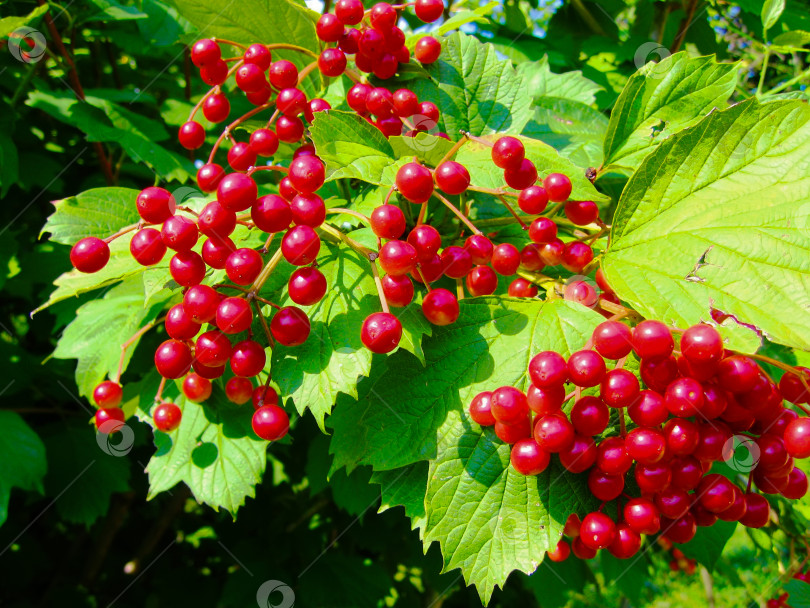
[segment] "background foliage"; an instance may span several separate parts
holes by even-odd
[[[517,565],[530,570],[530,547],[544,546],[560,524],[554,513],[583,507],[584,493],[575,486],[543,496],[508,469],[508,447],[470,433],[447,394],[468,401],[493,365],[506,384],[524,382],[525,362],[514,359],[515,350],[579,347],[599,316],[561,302],[547,304],[539,326],[526,323],[538,309],[487,298],[464,303],[460,324],[431,331],[415,316],[406,326],[407,346],[386,362],[363,351],[349,355],[335,342],[323,367],[295,376],[308,352],[275,350],[273,364],[300,413],[294,437],[268,450],[247,437],[222,446],[223,471],[206,467],[209,447],[241,420],[216,393],[211,407],[186,404],[183,432],[201,444],[186,456],[167,450],[145,425],[132,424],[134,449],[122,458],[94,442],[86,396],[118,364],[119,344],[156,316],[171,296],[160,281],[160,269],[135,274],[125,237],[115,242],[111,264],[99,275],[83,278],[68,272],[67,246],[83,235],[106,235],[133,219],[135,190],[159,182],[174,191],[193,181],[195,159],[176,144],[173,136],[204,88],[192,74],[185,45],[202,33],[249,42],[295,41],[316,49],[311,13],[292,0],[129,2],[94,0],[42,4],[6,1],[0,11],[0,172],[0,370],[0,562],[4,572],[0,598],[8,605],[252,605],[258,586],[268,578],[287,582],[302,606],[467,606],[481,601],[457,568],[476,579],[491,605],[609,605],[708,604],[707,589],[731,605],[757,605],[781,590],[780,567],[794,556],[789,539],[717,526],[683,549],[706,569],[703,579],[669,571],[670,555],[658,546],[628,567],[605,555],[594,563],[544,564],[531,576],[514,573],[504,591],[494,587]],[[722,210],[711,213],[716,182],[678,184],[677,166],[651,190],[649,175],[674,148],[686,166],[717,161],[743,194],[742,209],[751,213],[750,229],[762,229],[757,187],[736,175],[753,153],[763,176],[776,155],[806,173],[809,12],[805,2],[576,2],[457,2],[439,31],[469,77],[460,83],[430,66],[431,80],[414,81],[419,96],[452,99],[443,128],[519,132],[557,148],[562,160],[538,145],[529,152],[545,164],[596,169],[596,187],[580,176],[574,193],[613,207],[626,184],[625,202],[604,267],[611,279],[628,274],[621,267],[660,255],[688,272],[700,255],[688,233],[727,226]],[[691,322],[707,292],[732,314],[745,302],[781,297],[783,311],[755,319],[769,336],[807,351],[807,312],[793,309],[790,292],[741,292],[706,267],[678,321]],[[324,160],[362,157],[380,176],[366,181],[389,184],[401,152],[379,137],[363,136],[336,111],[312,127],[316,145],[337,141]],[[154,394],[158,377],[146,374],[159,336],[147,334],[127,367],[126,410],[146,418],[140,395]],[[666,316],[667,276],[652,276],[641,268],[645,280],[621,286],[623,297],[650,315]],[[795,284],[808,269],[792,238],[782,238],[775,287]],[[388,383],[462,346],[464,355],[449,368],[429,367],[429,389]],[[39,61],[15,60],[12,32],[32,26],[47,40]],[[363,305],[337,292],[313,319],[325,329],[336,314],[364,316]],[[352,281],[351,261],[324,248],[322,270],[336,279]],[[499,83],[497,104],[484,108],[463,104],[463,93]],[[742,103],[700,122],[700,137],[713,145],[698,148],[695,132],[676,134],[728,100]],[[784,523],[804,532],[809,502],[790,510],[780,505]],[[460,525],[465,535],[492,528],[492,535],[440,548],[438,544]],[[757,347],[750,331],[728,330],[740,348]],[[717,241],[715,255],[758,255]],[[403,406],[396,417],[378,406],[379,395]],[[803,355],[771,345],[771,355],[794,362]],[[387,423],[384,435],[364,431],[373,417]],[[517,495],[538,507],[520,510],[503,497]],[[464,508],[470,497],[487,507],[471,518]],[[697,204],[705,210],[697,226],[687,223]],[[242,483],[222,483],[237,471],[250,473]],[[475,168],[477,151],[470,145],[463,163]],[[664,231],[655,222],[681,223],[683,231]],[[332,439],[319,430],[337,398],[335,415],[325,420]],[[565,320],[566,331],[543,324],[553,318]],[[664,198],[675,201],[662,215],[656,205]],[[796,580],[791,598],[807,593]],[[444,406],[446,415],[424,415]]]

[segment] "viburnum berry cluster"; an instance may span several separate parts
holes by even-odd
[[[219,124],[230,116],[230,103],[223,86],[230,77],[254,108],[225,126],[196,175],[200,190],[217,196],[198,211],[179,204],[168,190],[153,185],[139,192],[135,202],[141,221],[106,238],[86,237],[75,244],[69,257],[77,270],[87,273],[100,271],[110,259],[109,242],[133,231],[129,252],[143,267],[160,263],[170,250],[169,274],[184,289],[182,301],[171,308],[163,321],[168,338],[156,350],[153,363],[164,380],[184,378],[182,387],[187,400],[202,401],[211,395],[211,380],[222,377],[228,364],[233,375],[224,388],[232,403],[254,403],[253,427],[258,436],[273,441],[285,436],[290,421],[269,381],[253,385],[266,363],[266,348],[250,334],[254,319],[260,322],[267,344],[293,347],[304,343],[310,334],[310,320],[304,308],[319,303],[329,286],[317,263],[323,235],[329,236],[365,255],[379,292],[381,311],[369,315],[358,329],[363,344],[374,353],[389,353],[399,345],[404,328],[390,308],[407,306],[416,298],[414,280],[427,288],[420,307],[428,321],[439,326],[454,323],[460,315],[459,297],[495,294],[500,277],[514,277],[507,291],[513,297],[536,297],[542,269],[557,265],[581,274],[594,260],[591,243],[607,229],[594,202],[573,200],[570,176],[552,172],[541,179],[520,138],[505,135],[494,141],[465,133],[433,168],[416,158],[401,165],[386,197],[369,217],[351,209],[329,208],[318,193],[326,181],[326,168],[313,146],[308,129],[318,113],[332,109],[325,99],[307,97],[300,85],[314,69],[329,79],[345,76],[355,83],[346,92],[346,105],[386,136],[414,137],[434,128],[441,115],[436,105],[405,88],[394,90],[369,84],[365,72],[382,81],[392,78],[410,58],[403,31],[397,25],[400,11],[410,5],[425,23],[439,19],[445,7],[440,0],[420,0],[408,5],[377,4],[367,11],[359,0],[341,0],[317,21],[317,36],[327,45],[319,55],[289,44],[241,44],[221,39],[201,39],[191,48],[191,59],[210,88],[178,131],[179,144],[192,151],[205,145],[206,129],[194,118],[200,110],[208,121]],[[528,234],[531,242],[521,249],[508,242],[495,243],[469,220],[469,208],[451,201],[469,191],[496,197]],[[474,186],[468,169],[452,157],[471,140],[490,147],[493,164],[503,171],[504,187],[494,189]],[[125,419],[120,409],[122,356],[118,376],[96,387],[97,425]],[[455,214],[468,236],[456,246],[429,223],[428,201],[437,201]],[[377,250],[369,249],[325,221],[329,213],[356,215],[378,238]],[[258,294],[283,259],[295,267],[286,286],[292,305],[281,307]],[[577,280],[566,286],[563,296],[593,306],[600,302],[619,302],[608,288],[600,297],[590,282]],[[162,401],[162,383],[153,412],[154,427],[167,432],[177,428],[183,416],[178,405]],[[414,57],[425,65],[439,60],[442,43],[426,35],[415,44]],[[231,237],[237,225],[269,235],[262,248],[237,247]],[[247,141],[237,141],[234,128],[266,111],[267,124],[252,131]],[[557,234],[560,220],[573,227],[597,224],[597,234],[580,233],[565,243]],[[301,71],[289,60],[272,57],[276,50],[300,52],[313,60]],[[401,207],[407,204],[421,205],[417,221],[409,227]],[[229,283],[208,286],[206,278],[211,270],[224,270]],[[457,292],[430,286],[443,276],[457,281]],[[227,169],[217,161],[217,153],[227,141]],[[241,54],[223,58],[223,47],[236,47]],[[274,309],[269,324],[261,305]],[[279,247],[270,255],[275,235],[281,235]],[[285,155],[281,143],[292,145],[294,151]],[[233,336],[247,332],[247,338],[234,341]]]
[[[640,550],[643,535],[659,534],[675,543],[686,543],[694,537],[698,526],[711,526],[719,519],[759,529],[770,521],[770,505],[764,494],[778,494],[796,501],[808,492],[808,478],[794,460],[810,457],[810,417],[800,417],[784,400],[808,414],[810,369],[791,367],[756,354],[748,356],[726,350],[719,332],[709,324],[698,324],[681,331],[656,320],[643,320],[633,328],[617,319],[598,324],[585,348],[566,357],[552,350],[535,354],[528,366],[530,385],[525,393],[510,385],[477,394],[469,406],[470,417],[481,426],[492,426],[499,439],[511,445],[511,465],[523,475],[536,475],[547,469],[554,454],[569,473],[586,473],[589,490],[603,505],[581,519],[572,513],[563,532],[571,541],[561,540],[548,557],[559,562],[572,552],[582,559],[591,559],[603,548],[618,558],[629,558]],[[742,471],[749,474],[742,484],[711,469],[714,462],[734,463],[736,444],[741,443],[749,450],[751,463]],[[777,385],[758,363],[758,359],[781,367],[785,372]],[[627,366],[631,354],[637,359],[640,379]]]

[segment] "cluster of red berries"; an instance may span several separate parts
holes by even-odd
[[[657,540],[658,545],[662,547],[662,549],[670,554],[671,558],[669,562],[669,567],[672,572],[683,572],[690,576],[695,574],[697,567],[697,561],[691,558],[687,558],[681,550],[673,546],[672,541],[661,535]]]
[[[531,358],[528,370],[531,384],[526,394],[510,385],[476,395],[470,406],[471,419],[482,425],[493,426],[498,438],[512,445],[511,464],[522,475],[536,475],[547,468],[554,453],[567,471],[588,474],[588,490],[603,503],[599,510],[588,514],[581,520],[574,514],[565,526],[574,554],[589,559],[601,548],[622,559],[639,551],[642,534],[662,534],[675,543],[689,542],[699,526],[710,526],[719,519],[760,528],[768,523],[771,509],[765,496],[750,489],[753,483],[764,494],[780,494],[790,499],[799,499],[808,491],[808,478],[794,463],[794,458],[810,458],[810,417],[799,417],[783,400],[802,408],[810,399],[810,369],[789,367],[776,385],[753,357],[727,351],[716,328],[702,323],[681,332],[655,320],[642,321],[632,329],[620,321],[608,321],[597,326],[586,349],[572,353],[567,359],[554,351],[544,351]],[[751,456],[738,471],[749,474],[746,491],[726,476],[710,472],[713,462],[724,461],[735,468],[735,440],[747,446]],[[637,376],[623,366],[632,352],[638,360],[643,389]],[[631,475],[641,496],[626,495],[626,476]],[[617,521],[602,511],[609,502],[616,501]],[[621,428],[607,432],[613,409]],[[567,554],[566,541],[562,541],[555,555]],[[575,387],[566,397],[566,383]],[[596,394],[583,396],[581,391],[590,389]],[[633,425],[627,431],[625,413]],[[610,368],[605,360],[619,361]]]

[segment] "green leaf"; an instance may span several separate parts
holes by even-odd
[[[730,314],[739,322],[755,325],[772,341],[810,351],[810,174],[807,160],[810,155],[810,107],[794,101],[761,104],[752,99],[724,111],[713,113],[697,125],[670,138],[646,159],[628,183],[619,202],[603,267],[608,280],[621,299],[627,301],[644,316],[684,327],[709,318],[711,308]],[[730,335],[730,348],[749,349],[759,342],[748,329],[740,328],[745,335]],[[733,327],[737,324],[730,318],[726,323]]]
[[[541,60],[533,62],[525,62],[520,64],[517,71],[522,76],[527,87],[536,103],[544,98],[559,99],[579,102],[588,105],[595,103],[596,93],[605,89],[598,84],[583,76],[581,71],[574,71],[558,74],[552,73],[549,66],[548,57],[544,56]]]
[[[114,0],[89,0],[89,3],[97,10],[92,14],[82,20],[82,22],[99,21],[115,21],[139,19],[145,19],[149,16],[146,13],[139,11],[136,7],[123,5]]]
[[[341,399],[329,422],[335,433],[329,450],[335,455],[333,469],[369,464],[376,470],[386,470],[437,457],[442,437],[460,425],[479,429],[468,418],[467,405],[478,392],[506,385],[526,388],[528,359],[532,354],[549,348],[564,354],[582,347],[602,317],[583,306],[562,301],[528,302],[505,298],[482,297],[462,300],[460,319],[451,326],[434,328],[433,336],[423,341],[426,363],[425,367],[412,355],[400,352],[388,357],[381,373],[360,383],[357,400]]]
[[[761,14],[761,19],[765,30],[769,29],[776,24],[785,8],[785,0],[765,0]]]
[[[109,377],[115,377],[122,352],[121,345],[125,342],[143,326],[157,317],[157,310],[151,311],[143,307],[143,287],[140,280],[131,279],[114,287],[104,294],[103,298],[93,300],[81,306],[77,311],[76,318],[64,329],[53,355],[56,359],[77,359],[76,382],[81,395],[89,396],[98,383]],[[124,353],[124,370],[133,353],[137,341]]]
[[[38,21],[48,10],[48,5],[43,5],[37,7],[27,15],[21,16],[11,16],[0,19],[0,38],[5,38],[20,27],[35,25]]]
[[[323,243],[318,260],[318,267],[324,275],[330,288],[320,302],[306,309],[311,325],[311,332],[305,344],[293,347],[276,346],[272,353],[272,373],[283,394],[293,398],[300,414],[309,409],[323,430],[325,416],[330,413],[338,393],[357,396],[357,378],[369,375],[373,354],[361,344],[360,327],[367,316],[380,310],[380,301],[367,259],[349,248]],[[418,303],[403,309],[391,309],[404,326],[401,347],[424,359],[421,347],[421,335],[430,333],[430,327],[416,310]]]
[[[810,608],[810,584],[802,580],[792,579],[783,587],[783,591],[789,594],[789,598],[788,600],[790,608]]]
[[[412,529],[419,528],[422,536],[426,521],[425,503],[428,475],[428,462],[421,461],[402,468],[385,471],[373,471],[370,482],[380,485],[381,495],[381,504],[378,512],[382,512],[401,505],[412,522]]]
[[[773,39],[773,45],[794,48],[800,48],[810,43],[810,32],[799,30],[784,32]]]
[[[607,134],[604,141],[605,169],[622,167],[632,172],[652,148],[686,127],[697,122],[715,107],[726,107],[727,100],[736,87],[737,64],[718,64],[713,57],[702,57],[690,58],[684,51],[667,57],[658,63],[648,63],[630,77],[612,111]]]
[[[460,33],[456,33],[442,40],[443,49],[439,61],[424,67],[431,78],[412,81],[410,88],[422,99],[433,100],[441,109],[439,129],[455,139],[460,131],[468,131],[475,135],[506,131],[519,133],[531,117],[531,99],[526,93],[526,87],[522,78],[514,69],[509,61],[499,59],[493,45],[479,42],[475,37]]]
[[[70,246],[83,238],[90,236],[102,238],[112,235],[119,229],[127,225],[137,223],[140,219],[134,202],[139,191],[134,189],[115,187],[91,189],[80,194],[53,202],[55,210],[49,217],[39,236],[46,232],[50,233],[50,240]]]
[[[97,435],[98,442],[93,438],[94,430],[92,426],[73,424],[67,426],[60,424],[44,439],[49,457],[49,469],[45,479],[46,494],[54,500],[56,509],[63,520],[88,526],[107,513],[112,493],[129,491],[130,462],[127,457],[133,436],[122,429],[118,436]]]
[[[155,431],[155,443],[157,450],[146,467],[149,478],[149,499],[181,482],[187,485],[198,502],[204,503],[217,510],[224,508],[234,516],[247,497],[255,497],[255,485],[260,482],[266,466],[268,442],[261,440],[252,432],[250,412],[229,402],[216,384],[212,396],[202,404],[197,404],[178,396],[175,401],[184,413],[179,428],[169,434]],[[153,421],[148,414],[141,417],[153,427]]]
[[[695,537],[688,542],[679,546],[685,555],[692,558],[705,567],[711,572],[714,568],[723,551],[724,547],[735,531],[738,522],[726,522],[719,519],[714,525],[707,527],[699,527]]]
[[[10,187],[18,182],[19,172],[19,160],[16,146],[11,138],[6,132],[0,132],[0,198],[5,197]]]
[[[486,4],[478,7],[474,10],[462,9],[453,12],[451,17],[442,23],[436,31],[436,35],[443,36],[458,29],[463,25],[470,23],[485,23],[489,21],[485,16],[491,14],[494,9],[499,6],[499,2],[492,0]],[[408,40],[409,48],[413,48]]]
[[[8,505],[11,489],[15,487],[28,491],[43,492],[42,480],[46,473],[47,465],[44,445],[40,438],[16,412],[0,410],[0,427],[4,431],[0,435],[0,526],[6,521],[8,513]]]

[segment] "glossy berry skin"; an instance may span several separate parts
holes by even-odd
[[[538,176],[536,166],[528,159],[523,159],[518,167],[514,168],[508,168],[504,170],[504,179],[509,187],[519,190],[522,190],[535,184]]]
[[[443,265],[439,255],[435,255],[428,260],[422,261],[419,262],[416,269],[411,272],[411,277],[416,281],[420,283],[432,283],[439,279],[443,274]]]
[[[228,64],[222,59],[203,66],[200,70],[200,76],[203,81],[210,86],[215,86],[223,84],[227,78],[228,74]]]
[[[181,126],[178,133],[178,139],[180,144],[185,148],[189,150],[199,149],[205,142],[205,131],[201,124],[194,121],[188,121]]]
[[[198,231],[196,223],[184,216],[177,215],[167,219],[164,224],[160,232],[161,239],[167,247],[176,251],[188,251],[195,245],[198,239]]]
[[[521,249],[521,267],[532,272],[539,272],[544,269],[545,265],[541,255],[541,246],[535,243],[529,243]]]
[[[293,217],[292,211],[289,203],[279,196],[274,194],[269,194],[258,199],[251,207],[251,217],[256,227],[265,232],[272,233],[285,231],[289,226],[292,221]]]
[[[441,237],[438,231],[432,226],[425,224],[419,224],[409,234],[406,241],[413,246],[416,251],[417,259],[420,262],[431,260],[436,254],[441,246]]]
[[[655,427],[665,422],[669,415],[669,413],[660,394],[651,390],[644,390],[639,393],[638,398],[629,406],[627,412],[633,422],[640,426]]]
[[[379,237],[389,239],[400,239],[406,228],[406,219],[401,209],[395,205],[388,204],[384,204],[375,208],[370,217],[372,231]]]
[[[593,512],[584,517],[581,524],[579,538],[585,546],[595,550],[607,548],[614,540],[616,533],[616,528],[615,524],[607,515],[597,512]]]
[[[290,204],[290,207],[293,223],[297,225],[303,225],[315,228],[323,224],[326,216],[326,209],[325,204],[322,198],[316,194],[299,194],[294,197]]]
[[[490,263],[494,251],[494,247],[492,243],[487,237],[482,234],[475,234],[468,237],[465,242],[464,248],[470,253],[473,264],[480,265],[485,265]]]
[[[181,303],[172,307],[168,312],[165,323],[165,327],[168,335],[172,338],[179,340],[189,340],[195,338],[201,327],[200,323],[194,321],[189,313],[187,312]]]
[[[189,370],[192,360],[192,356],[191,351],[185,343],[172,339],[163,342],[158,348],[155,354],[154,361],[158,372],[165,378],[174,379],[182,377]]]
[[[283,239],[281,248],[284,258],[290,263],[296,266],[304,266],[314,262],[320,249],[320,240],[317,234],[311,227],[300,225],[294,227],[287,231]]]
[[[610,407],[621,408],[627,407],[633,404],[640,394],[640,387],[637,377],[631,372],[624,369],[612,369],[606,373],[600,385],[600,395],[604,402]]]
[[[760,494],[752,493],[746,493],[745,498],[746,510],[744,515],[739,519],[740,523],[750,528],[760,528],[765,526],[768,522],[770,518],[770,506],[766,498]]]
[[[444,11],[444,4],[442,0],[416,0],[414,10],[417,17],[424,22],[431,23],[439,19],[442,15]]]
[[[110,252],[108,244],[102,240],[96,237],[87,237],[78,241],[72,248],[70,254],[70,260],[73,266],[82,273],[93,273],[102,269],[108,263],[110,256]]]
[[[640,372],[641,378],[649,388],[660,393],[664,393],[668,385],[679,376],[679,371],[677,363],[673,356],[664,359],[653,361],[645,360],[640,363]]]
[[[718,362],[722,358],[723,352],[723,343],[722,338],[715,328],[706,324],[697,324],[687,329],[683,334],[680,341],[680,349],[684,357],[696,364],[704,365]]]
[[[695,489],[702,478],[703,472],[700,462],[695,458],[691,456],[673,459],[670,464],[671,474],[671,486],[674,488],[689,491]]]
[[[802,382],[802,377],[810,385],[810,370],[805,367],[794,367],[795,373],[787,372],[781,378],[779,384],[779,389],[784,399],[791,403],[798,404],[810,403],[810,394]]]
[[[291,163],[289,177],[293,186],[299,193],[308,194],[314,193],[323,185],[325,178],[325,166],[317,157],[311,156],[300,156]]]
[[[592,337],[595,350],[607,359],[619,359],[629,354],[632,349],[631,336],[631,330],[625,325],[616,321],[609,321],[601,323],[594,331]]]
[[[467,289],[472,296],[478,296],[489,295],[494,294],[498,286],[498,278],[495,272],[488,266],[475,266],[467,275],[465,281]]]
[[[640,463],[647,464],[653,464],[658,462],[664,457],[666,446],[666,440],[663,434],[659,430],[639,427],[630,431],[627,435],[625,441],[625,448],[629,456]]]
[[[211,396],[212,390],[212,386],[211,381],[195,373],[189,373],[183,381],[182,389],[183,393],[187,399],[193,402],[198,403],[205,401]]]
[[[597,353],[591,350],[582,350],[571,354],[567,362],[568,376],[571,382],[580,387],[590,387],[598,385],[602,380],[607,370],[605,363],[601,356]]]
[[[245,299],[236,297],[229,297],[222,300],[217,309],[216,320],[217,327],[225,334],[236,334],[245,331],[250,327],[253,317],[250,306]]]
[[[223,239],[229,236],[235,228],[236,224],[236,216],[235,212],[224,208],[218,201],[212,201],[203,208],[198,218],[198,229],[204,235],[210,238],[216,238]]]
[[[494,247],[491,262],[492,268],[499,274],[503,276],[511,276],[515,274],[519,267],[521,259],[520,252],[515,246],[510,243],[502,243]]]
[[[216,123],[224,121],[228,116],[230,112],[230,104],[226,96],[220,93],[215,93],[206,98],[203,104],[202,108],[205,118],[211,122]]]
[[[335,5],[335,16],[345,25],[357,25],[362,21],[365,9],[361,0],[338,0]]]
[[[531,438],[531,423],[527,417],[515,424],[509,425],[497,421],[494,426],[494,430],[498,438],[503,442],[511,445],[523,439]]]
[[[533,221],[529,227],[529,237],[534,243],[541,244],[550,243],[556,239],[557,233],[557,226],[551,219],[544,217],[540,217]]]
[[[622,522],[616,525],[616,532],[614,540],[608,547],[609,552],[615,557],[619,559],[628,559],[637,554],[641,546],[641,538],[639,534],[630,527],[627,523]]]
[[[249,142],[250,147],[258,156],[267,157],[273,156],[277,152],[279,145],[279,140],[275,132],[267,128],[260,128],[253,132],[250,137]]]
[[[114,434],[124,425],[126,417],[124,411],[118,407],[111,407],[107,408],[101,408],[96,411],[94,415],[94,423],[99,432],[106,434]]]
[[[571,411],[570,415],[571,421],[578,434],[594,436],[601,434],[607,427],[609,420],[609,409],[599,398],[592,396],[585,396],[576,401]]]
[[[544,415],[548,413],[556,413],[560,411],[565,395],[565,390],[564,386],[557,386],[550,388],[540,388],[530,385],[526,393],[528,404],[531,410],[540,415]]]
[[[169,267],[172,278],[180,285],[184,287],[188,287],[200,284],[205,275],[206,269],[205,264],[201,256],[193,251],[178,252],[171,258]]]
[[[292,117],[283,115],[278,118],[276,125],[276,132],[280,141],[287,143],[295,143],[301,140],[304,134],[305,128],[303,122],[297,117]]]
[[[634,476],[637,484],[642,493],[649,495],[663,490],[670,485],[672,477],[672,471],[666,463],[660,463],[647,464],[639,462],[635,467]]]
[[[281,309],[275,313],[270,324],[270,329],[273,336],[277,341],[286,346],[296,346],[305,342],[310,332],[310,321],[306,314],[299,308],[293,306],[289,306]]]
[[[534,440],[534,439],[520,439],[513,445],[510,456],[510,460],[513,467],[520,473],[526,476],[530,476],[537,475],[545,470],[548,466],[550,462],[550,454],[542,449]]]
[[[213,288],[207,285],[197,285],[188,289],[184,295],[183,300],[183,310],[190,318],[195,323],[206,323],[214,319],[220,302],[219,296]]]
[[[263,71],[265,71],[270,67],[272,59],[271,52],[263,44],[254,43],[248,47],[244,54],[244,59],[245,63],[255,64]]]
[[[117,407],[121,402],[123,395],[122,386],[115,382],[109,381],[103,381],[95,387],[93,394],[93,398],[96,404],[100,408],[108,408]]]
[[[425,297],[422,303],[422,312],[431,324],[442,326],[452,324],[458,319],[460,312],[458,301],[454,295],[446,289],[438,288],[430,291]]]
[[[625,442],[623,438],[617,436],[603,439],[599,444],[597,448],[597,455],[596,466],[601,470],[606,473],[614,475],[622,475],[628,471],[633,464],[633,460],[627,453],[625,447]]]
[[[690,455],[697,446],[699,439],[699,427],[691,420],[674,418],[667,421],[663,429],[664,434],[667,442],[667,454],[677,456],[683,456]]]
[[[709,474],[702,479],[696,490],[701,505],[712,513],[719,513],[731,507],[734,501],[734,487],[733,483],[723,476],[718,474]]]
[[[573,443],[575,435],[575,431],[574,427],[565,415],[561,413],[552,413],[538,418],[534,426],[533,436],[535,441],[545,450],[552,453],[558,453],[570,448]]]
[[[182,417],[182,413],[179,407],[173,403],[166,402],[158,405],[153,412],[153,421],[157,430],[168,433],[179,427]]]
[[[398,171],[395,180],[398,191],[408,200],[414,203],[425,203],[431,196],[434,188],[433,177],[429,169],[415,162],[411,162],[402,166]]]
[[[516,278],[510,283],[507,294],[512,297],[525,298],[533,298],[537,296],[540,290],[533,284],[527,280],[522,278]]]
[[[441,255],[442,265],[444,273],[447,277],[458,279],[463,278],[469,273],[472,268],[472,260],[468,251],[458,246],[451,246],[444,249]]]
[[[257,186],[255,181],[249,176],[239,173],[233,173],[225,176],[219,184],[217,188],[217,199],[223,208],[236,212],[244,211],[250,208],[257,199]]]
[[[532,215],[538,215],[546,209],[549,200],[547,194],[544,188],[540,186],[531,186],[522,190],[518,196],[518,205],[523,212]]]
[[[247,285],[253,282],[258,276],[261,271],[263,264],[262,258],[258,251],[248,248],[240,248],[229,255],[226,262],[226,272],[229,279],[238,285]]]
[[[414,295],[414,287],[410,278],[406,275],[392,276],[394,275],[384,275],[381,280],[383,291],[388,304],[392,307],[405,307],[409,305],[413,299]]]
[[[203,39],[194,43],[191,49],[190,57],[193,64],[197,67],[202,67],[216,62],[221,59],[221,51],[219,46],[214,40],[208,39]]]
[[[398,276],[407,274],[413,270],[417,262],[416,249],[406,241],[392,240],[384,244],[380,250],[379,255],[379,261],[381,266],[386,273],[394,276]]]
[[[325,277],[318,269],[310,267],[297,268],[292,274],[288,283],[288,293],[292,301],[299,305],[305,306],[309,306],[314,304],[321,300],[325,294],[327,289],[327,283]]]
[[[717,369],[717,377],[720,384],[723,388],[734,393],[746,393],[751,391],[755,386],[759,377],[759,368],[755,361],[747,357],[739,355],[735,355],[722,359],[719,363]]]
[[[806,417],[799,417],[788,424],[784,432],[784,444],[789,454],[795,458],[803,459],[810,457],[810,418]]]
[[[277,405],[265,405],[255,410],[252,419],[252,427],[257,436],[267,441],[276,441],[281,439],[286,436],[289,430],[289,418],[285,411]]]
[[[280,60],[271,64],[268,73],[268,77],[272,86],[279,90],[297,87],[298,73],[297,67],[293,63],[286,60]]]
[[[324,13],[319,19],[316,25],[316,34],[321,41],[328,42],[336,42],[340,40],[344,32],[344,25],[336,15],[329,13]]]
[[[666,537],[675,543],[682,544],[687,542],[694,538],[697,528],[695,519],[689,512],[686,515],[674,521],[667,518],[662,518],[662,529],[666,530]]]
[[[565,359],[558,353],[554,351],[542,351],[534,356],[530,361],[529,366],[529,375],[532,383],[539,388],[549,388],[562,385],[568,378],[568,370]]]
[[[273,387],[267,386],[260,386],[255,388],[252,394],[251,400],[255,410],[265,405],[279,405],[279,397],[277,392]]]
[[[487,390],[476,395],[470,403],[469,412],[473,421],[482,426],[491,426],[495,424],[496,420],[491,411],[491,401],[492,393]]]
[[[558,173],[551,173],[544,180],[543,185],[548,195],[550,201],[555,203],[564,202],[568,199],[571,194],[572,188],[572,184],[570,180],[566,175]]]
[[[197,184],[203,192],[214,192],[219,182],[225,174],[223,169],[220,165],[213,163],[203,164],[198,171],[196,177]]]
[[[644,534],[651,535],[657,533],[661,527],[660,515],[658,509],[651,500],[644,498],[632,498],[625,505],[623,511],[624,519],[630,528],[640,534]]]
[[[236,171],[247,171],[250,167],[254,165],[257,159],[257,155],[247,142],[237,142],[228,150],[227,157],[229,165]]]
[[[588,486],[590,491],[595,497],[601,501],[607,501],[616,499],[621,494],[624,489],[624,477],[620,475],[613,475],[605,473],[597,468],[592,468],[588,476]]]
[[[414,93],[408,89],[399,89],[393,93],[393,104],[396,115],[402,118],[406,118],[418,114],[420,110],[418,98],[415,93]]]
[[[514,137],[508,136],[498,138],[491,151],[492,162],[498,167],[502,169],[519,169],[525,157],[525,148],[520,140]]]
[[[664,398],[665,405],[671,414],[680,417],[688,417],[693,416],[699,413],[703,407],[704,397],[703,388],[700,383],[690,378],[679,378],[670,383],[666,391]]]
[[[594,222],[598,218],[599,212],[597,205],[592,201],[568,201],[564,207],[565,216],[574,224],[580,226],[586,226]]]
[[[197,339],[195,345],[195,358],[203,365],[210,367],[218,367],[224,365],[228,360],[232,352],[232,347],[230,342],[225,334],[217,330],[212,330],[201,334]]]
[[[383,354],[393,351],[399,344],[402,334],[402,326],[400,322],[394,315],[384,312],[370,314],[365,320],[361,329],[361,340],[366,347],[374,353]]]
[[[466,191],[470,184],[471,178],[467,168],[463,165],[454,161],[446,161],[436,168],[435,175],[436,183],[439,189],[450,195],[457,195]]]
[[[441,43],[435,38],[431,36],[424,36],[419,39],[414,48],[414,57],[423,64],[430,64],[436,62],[441,54],[442,48]]]
[[[135,233],[130,242],[130,252],[133,258],[140,264],[144,266],[149,266],[159,263],[163,258],[167,250],[166,246],[161,238],[161,234],[158,230],[151,228],[145,228]]]
[[[572,445],[566,450],[559,453],[560,462],[569,472],[576,473],[580,473],[586,471],[593,465],[596,460],[597,450],[594,440],[590,437],[576,434]]]
[[[667,357],[671,354],[674,347],[674,341],[668,328],[663,323],[656,321],[642,321],[632,330],[632,340],[633,350],[640,359],[655,360],[663,359]]]
[[[529,412],[526,396],[516,388],[509,386],[505,386],[497,389],[492,393],[490,406],[492,415],[497,422],[509,425],[517,424],[523,420],[527,419]]]
[[[195,360],[192,363],[192,368],[195,373],[206,379],[211,380],[221,377],[224,374],[225,366],[213,367],[204,366]]]
[[[555,548],[547,550],[547,556],[551,561],[556,563],[563,562],[570,556],[571,551],[571,547],[566,541],[561,539]]]
[[[248,339],[240,342],[234,345],[230,359],[231,369],[235,375],[245,377],[253,377],[257,375],[264,369],[266,362],[266,354],[264,348],[257,342]]]
[[[225,386],[226,397],[234,404],[241,405],[248,402],[251,398],[253,390],[253,385],[247,378],[239,377],[234,377],[229,379]]]

